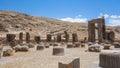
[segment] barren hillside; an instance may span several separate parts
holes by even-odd
[[[87,37],[88,33],[87,32],[87,24],[83,23],[74,23],[62,21],[55,19],[43,17],[33,16],[28,15],[23,13],[8,11],[2,11],[1,9],[0,14],[0,31],[5,32],[18,33],[22,31],[22,32],[26,32],[26,31],[36,35],[46,35],[46,33],[53,33],[51,34],[64,33],[62,32],[67,31],[69,33],[75,33],[73,32],[77,33],[80,38]],[[107,27],[107,30],[111,30],[115,31],[117,37],[116,38],[118,37],[120,32],[119,27],[119,26],[115,27]]]

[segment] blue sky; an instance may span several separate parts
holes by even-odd
[[[66,21],[77,22],[86,22],[91,19],[96,18],[97,18],[104,15],[106,19],[107,25],[120,25],[120,0],[0,0],[0,10],[6,10],[20,12],[36,16],[42,16],[52,18],[54,18]]]

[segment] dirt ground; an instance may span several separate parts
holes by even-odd
[[[63,48],[65,49],[65,55],[61,56],[53,56],[52,53],[53,46],[50,46],[50,48],[46,48],[42,51],[36,51],[36,49],[34,48],[32,48],[28,51],[30,52],[18,52],[13,54],[15,55],[8,57],[2,57],[0,60],[0,68],[58,68],[58,62],[62,62],[67,63],[71,62],[72,60],[76,58],[80,58],[80,68],[100,68],[99,65],[99,53],[97,52],[98,53],[94,52],[86,52],[87,48],[87,46],[84,48],[78,47],[80,48],[69,48],[69,49],[64,46]]]

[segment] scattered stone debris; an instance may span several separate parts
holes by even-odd
[[[15,51],[16,52],[21,51],[25,52],[29,51],[29,47],[27,45],[23,45],[23,46],[18,45],[14,47]]]
[[[13,55],[13,51],[10,47],[9,49],[4,49],[3,51],[3,55],[4,57],[8,56],[12,56]]]
[[[71,43],[68,43],[67,46],[67,48],[73,48],[75,46]]]
[[[101,50],[100,45],[96,44],[95,44],[93,45],[92,45],[88,47],[88,51],[93,52],[100,52]]]
[[[75,59],[71,62],[66,64],[59,62],[59,63],[58,66],[59,64],[58,68],[80,68],[80,60],[81,59],[77,58]]]
[[[64,55],[64,48],[56,47],[54,47],[53,50],[53,55],[60,56]]]
[[[44,46],[40,45],[37,45],[36,50],[44,50]]]

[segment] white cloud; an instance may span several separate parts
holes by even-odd
[[[119,18],[119,16],[115,15],[111,15],[110,18]]]
[[[110,17],[109,16],[108,14],[99,13],[101,14],[97,17],[100,18],[103,16],[106,18]]]
[[[120,25],[120,19],[110,19],[109,21],[109,25],[112,26],[116,26]]]
[[[82,15],[79,15],[74,18],[69,17],[63,18],[59,19],[63,21],[74,22],[87,22],[87,18],[82,18]]]
[[[106,24],[110,26],[116,26],[120,25],[120,15],[113,15],[100,13],[99,17],[98,15],[99,18],[103,16],[104,16],[106,20]]]

